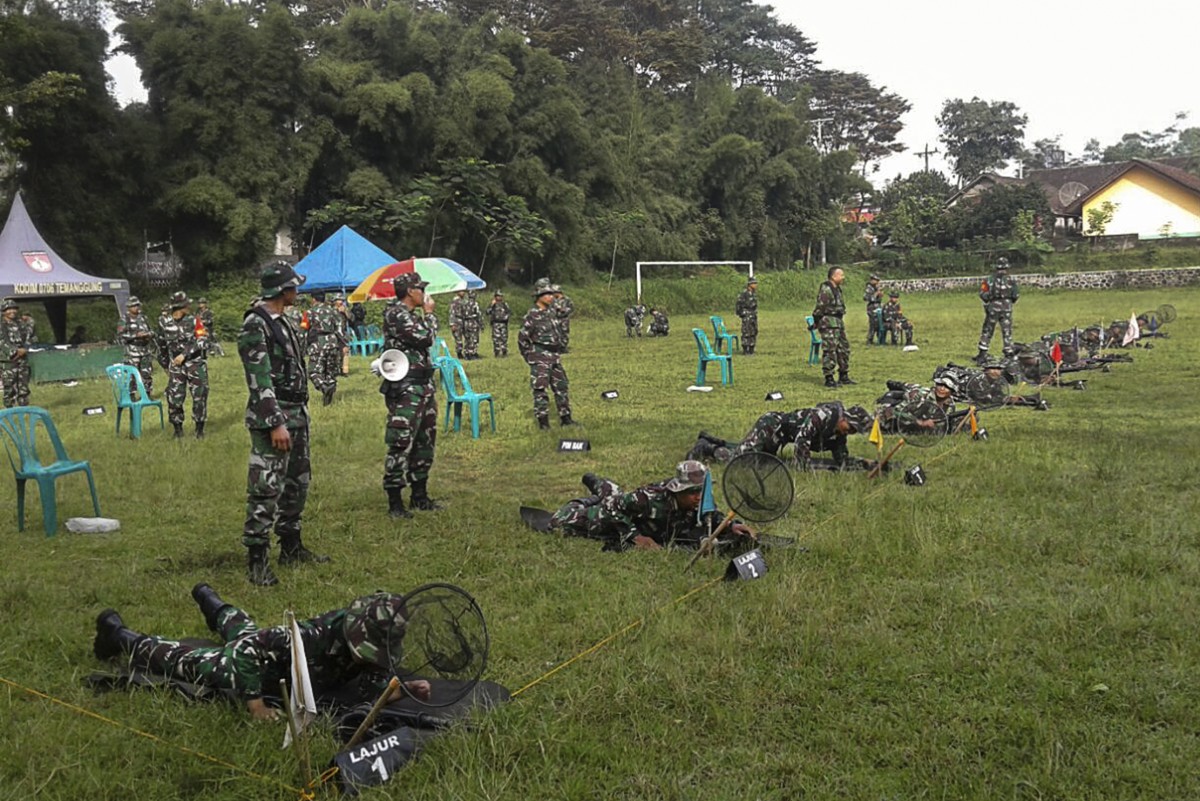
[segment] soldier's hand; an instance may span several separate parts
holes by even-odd
[[[633,539],[635,550],[656,550],[661,549],[661,545],[649,537],[642,535],[636,535]]]
[[[414,680],[405,682],[404,686],[408,693],[415,697],[418,701],[429,701],[432,693],[432,688],[430,682],[426,680]]]
[[[271,439],[272,447],[276,450],[284,452],[290,451],[292,444],[292,439],[286,426],[281,424],[271,430]]]
[[[258,721],[273,721],[278,719],[280,715],[280,711],[274,708],[267,706],[261,698],[246,701],[246,706],[253,720]]]
[[[172,364],[175,366],[180,366],[184,361],[184,355],[180,354],[172,359]]]
[[[732,523],[730,529],[736,536],[745,538],[756,539],[754,533],[747,527],[743,524],[739,523]]]
[[[923,419],[916,422],[919,427],[926,429],[933,429],[936,425],[936,421],[929,419]]]
[[[15,353],[15,358],[24,358],[28,351],[24,348],[18,348]]]

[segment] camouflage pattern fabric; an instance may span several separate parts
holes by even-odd
[[[272,527],[281,542],[299,542],[302,536],[302,518],[311,479],[309,428],[305,419],[303,426],[290,424],[286,425],[291,438],[291,448],[287,451],[276,450],[272,443],[270,429],[250,429],[251,448],[248,467],[246,516],[242,541],[247,548],[270,545]]]
[[[207,403],[209,390],[206,357],[208,348],[207,336],[196,337],[196,320],[193,315],[184,313],[178,320],[173,316],[168,316],[159,331],[160,360],[165,359],[168,379],[165,397],[168,407],[168,416],[172,424],[181,424],[184,420],[184,403],[189,392],[192,396],[192,413],[194,422],[204,422],[207,418]],[[176,358],[182,356],[181,364],[175,364]]]
[[[154,354],[153,356],[154,338],[149,321],[145,316],[140,313],[136,315],[126,314],[118,326],[117,332],[118,338],[124,348],[124,363],[136,367],[140,374],[147,393],[152,393]],[[131,397],[136,395],[135,387],[131,381]]]
[[[876,311],[880,309],[883,302],[883,293],[878,284],[867,282],[864,292],[863,300],[866,305],[866,313],[868,321],[868,329],[867,344],[872,344],[879,340],[879,319]]]
[[[665,312],[655,309],[651,311],[652,321],[648,329],[648,335],[652,337],[664,337],[669,335],[669,319]]]
[[[885,396],[879,400],[883,404],[878,414],[881,430],[887,433],[897,433],[900,429],[912,430],[919,421],[936,419],[942,416],[935,407],[940,407],[943,414],[949,416],[954,410],[953,398],[940,403],[933,389],[915,384],[906,384],[905,389]]]
[[[715,460],[726,463],[745,453],[762,452],[777,455],[789,444],[793,446],[793,463],[799,469],[809,469],[813,452],[830,452],[836,464],[846,464],[849,459],[847,436],[838,432],[836,426],[843,413],[842,403],[834,401],[811,408],[802,408],[787,412],[768,412],[759,417],[745,437],[739,442],[713,448],[707,453]],[[704,450],[701,442],[696,444]]]
[[[511,309],[505,301],[499,300],[489,305],[486,311],[490,324],[494,356],[499,357],[508,356],[508,342],[509,334],[508,325],[511,318]]]
[[[450,303],[448,315],[448,320],[453,340],[455,344],[456,356],[461,360],[464,356],[464,342],[462,318],[463,310],[466,302],[465,297],[456,297]]]
[[[821,284],[813,313],[814,323],[822,339],[822,370],[826,379],[832,379],[836,368],[843,375],[849,372],[850,345],[844,331],[844,321],[845,305],[841,288],[828,279]]]
[[[482,327],[482,313],[475,297],[476,293],[471,290],[460,305],[459,316],[462,332],[462,347],[464,359],[479,359],[479,343]]]
[[[6,407],[29,406],[31,371],[28,353],[17,356],[18,349],[27,349],[33,345],[33,329],[19,319],[9,320],[7,313],[0,321],[0,380],[3,384],[3,398]]]
[[[758,298],[755,292],[745,289],[739,295],[736,302],[735,313],[741,320],[741,335],[740,340],[743,352],[747,355],[754,353],[756,346],[758,327],[757,313],[758,309]]]
[[[1012,309],[1019,296],[1019,290],[1016,280],[1005,272],[996,272],[982,283],[979,295],[984,305],[985,315],[978,347],[980,352],[987,352],[997,324],[999,324],[1005,348],[1010,348],[1013,342],[1012,327]]]
[[[905,345],[911,345],[913,341],[913,326],[903,314],[899,300],[889,300],[882,308],[885,335],[890,335],[890,342],[894,345],[898,344],[902,333]]]
[[[624,313],[624,317],[627,337],[631,338],[635,335],[640,338],[642,335],[642,327],[646,311],[645,306],[639,304],[635,306],[627,308]]]
[[[342,349],[349,341],[346,332],[346,319],[331,303],[319,302],[309,312],[309,328],[307,333],[309,378],[316,390],[323,393],[336,390],[342,363]]]
[[[403,351],[408,358],[410,367],[404,379],[398,382],[383,381],[379,390],[384,396],[388,413],[385,434],[387,449],[384,468],[383,485],[385,489],[397,489],[428,478],[434,458],[437,428],[437,405],[430,349],[435,339],[435,330],[426,318],[409,309],[401,302],[387,309],[384,320],[385,349],[393,348]]]
[[[675,494],[666,489],[666,481],[646,485],[626,494],[612,480],[600,479],[596,488],[598,494],[569,501],[554,513],[550,525],[552,531],[561,531],[564,536],[583,537],[605,542],[605,550],[626,550],[633,547],[635,536],[645,536],[664,546],[679,540],[696,541],[697,513],[679,510]]]
[[[570,325],[571,319],[575,309],[573,302],[567,295],[563,294],[553,300],[552,308],[560,329],[562,344],[562,353],[569,352]]]
[[[539,423],[548,422],[549,402],[548,391],[552,391],[560,418],[564,420],[571,418],[571,410],[568,393],[570,385],[560,357],[564,348],[561,332],[552,306],[542,310],[535,305],[527,312],[518,335],[518,349],[530,368],[531,373],[530,382],[533,398],[534,413]]]

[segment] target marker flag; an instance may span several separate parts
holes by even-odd
[[[311,679],[309,675],[305,650],[300,628],[293,613],[289,610],[286,614],[292,656],[291,673],[290,708],[285,712],[292,717],[293,725],[286,728],[283,748],[288,748],[292,742],[292,728],[299,735],[316,716],[317,711]]]
[[[1136,314],[1131,313],[1131,316],[1128,327],[1122,342],[1122,346],[1127,346],[1134,342],[1140,338],[1140,328],[1137,321]]]

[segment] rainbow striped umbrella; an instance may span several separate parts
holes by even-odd
[[[416,271],[430,285],[425,289],[428,295],[468,289],[481,289],[486,287],[486,283],[471,271],[455,261],[440,257],[410,258],[411,259],[393,263],[377,269],[367,276],[349,296],[350,303],[393,298],[395,294],[391,281],[395,276]]]

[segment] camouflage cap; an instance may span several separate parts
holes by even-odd
[[[196,300],[197,305],[207,305],[208,303],[207,299],[203,297],[201,297]]]
[[[747,282],[747,286],[755,285],[759,282],[755,276],[749,276]]]
[[[469,298],[474,299],[476,298],[478,294],[476,290],[472,289],[468,290],[467,294]]]
[[[843,415],[853,431],[860,434],[869,432],[873,424],[873,417],[864,407],[857,405],[845,409]]]
[[[20,309],[17,301],[11,298],[6,298],[0,306],[0,312],[11,310]]]
[[[342,293],[338,292],[339,293],[334,293],[330,299],[333,302],[346,302],[346,295]]]
[[[355,599],[347,609],[343,624],[343,634],[350,650],[359,661],[375,665],[386,670],[399,663],[402,655],[400,644],[403,638],[407,624],[402,596],[382,592]]]
[[[942,375],[934,380],[934,385],[946,388],[952,393],[957,392],[959,388],[958,383],[951,375]]]
[[[494,297],[502,298],[504,297],[504,293],[500,290],[496,290],[494,293]]]
[[[428,282],[422,280],[420,274],[415,272],[402,273],[396,276],[392,280],[393,285],[397,298],[402,297],[407,294],[410,290],[418,288],[423,290],[428,286]]]
[[[875,274],[870,274],[868,280],[868,281],[873,282],[877,282],[881,280],[879,276]]]
[[[190,306],[190,300],[184,291],[178,291],[172,294],[169,306],[172,311],[184,309]]]
[[[995,270],[1009,270],[1009,262],[1007,258],[1003,256],[1001,256],[996,259],[994,266]]]
[[[270,299],[281,295],[286,289],[300,287],[305,281],[305,277],[297,274],[292,265],[285,261],[279,260],[264,267],[261,272],[260,277],[261,296],[265,299]]]
[[[541,277],[535,283],[533,288],[538,289],[549,287],[552,283],[548,277]]]
[[[677,464],[675,476],[665,483],[665,488],[671,492],[679,492],[702,487],[708,474],[708,467],[698,460],[687,460]]]
[[[1006,367],[1004,361],[1000,359],[992,357],[985,360],[981,366],[985,370],[998,369],[1002,370]]]
[[[140,307],[142,304],[139,298],[131,295],[127,300],[126,304],[127,308],[136,307],[134,306]]]
[[[889,298],[896,298],[900,297],[900,293],[895,290],[893,290],[889,292]]]
[[[532,293],[533,298],[537,298],[543,295],[553,295],[557,290],[548,283],[543,285],[536,285]]]

